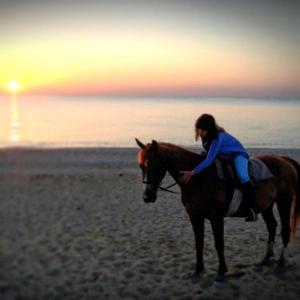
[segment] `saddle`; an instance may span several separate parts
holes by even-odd
[[[229,217],[234,215],[238,210],[241,204],[243,199],[243,195],[240,189],[240,185],[237,174],[236,175],[235,169],[231,161],[226,160],[222,160],[218,158],[214,161],[216,166],[218,176],[221,181],[231,183],[229,186],[232,186],[232,190],[229,194],[232,196],[226,200],[226,212],[225,216]],[[263,161],[259,159],[254,158],[249,160],[249,165],[248,167],[250,180],[255,183],[270,179],[274,177],[270,170]]]
[[[257,182],[266,180],[270,179],[274,177],[270,170],[262,160],[255,158],[253,158],[249,160],[249,162],[248,169],[250,178],[253,182]],[[223,181],[229,180],[233,180],[234,182],[238,182],[238,178],[236,174],[235,169],[231,161],[226,160],[222,160],[218,158],[215,161],[215,163],[219,179]]]

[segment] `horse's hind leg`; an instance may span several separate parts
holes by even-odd
[[[291,229],[290,224],[290,218],[292,202],[292,197],[291,195],[287,195],[284,197],[280,197],[277,202],[277,204],[281,221],[281,233],[283,244],[283,246],[281,254],[279,261],[279,266],[284,266],[285,263],[284,252],[289,242],[290,238]]]
[[[269,264],[270,260],[270,258],[274,256],[273,248],[274,246],[277,223],[273,213],[273,205],[267,210],[262,212],[262,215],[267,227],[269,235],[266,253],[261,263],[261,265],[265,265]]]

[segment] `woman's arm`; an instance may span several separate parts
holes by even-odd
[[[221,135],[219,135],[218,139],[213,140],[213,141],[209,149],[206,159],[197,166],[194,170],[188,171],[183,171],[179,172],[183,175],[179,178],[179,182],[187,184],[193,175],[196,174],[200,173],[201,171],[207,167],[212,164],[216,157],[220,149],[222,141],[222,139]]]
[[[197,174],[201,172],[204,169],[211,165],[215,159],[220,149],[221,144],[222,140],[220,134],[218,138],[218,139],[213,140],[209,149],[206,159],[202,162],[195,168],[194,169],[195,174]]]

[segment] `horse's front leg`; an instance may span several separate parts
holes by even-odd
[[[225,262],[224,251],[224,221],[222,216],[212,216],[210,219],[211,224],[214,236],[216,250],[217,250],[219,262],[218,275],[217,273],[216,281],[224,281],[225,277],[224,275],[228,270]]]
[[[190,215],[190,219],[192,224],[195,236],[196,256],[196,263],[195,276],[199,276],[201,272],[205,271],[204,270],[203,255],[204,234],[204,218],[198,215]]]

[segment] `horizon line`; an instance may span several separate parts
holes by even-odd
[[[206,98],[213,99],[211,98],[222,99],[230,98],[233,99],[262,99],[269,100],[273,99],[284,100],[300,100],[300,95],[289,95],[285,96],[281,95],[245,95],[239,94],[235,95],[205,94],[168,94],[148,93],[144,94],[132,93],[125,94],[111,93],[63,93],[41,92],[33,92],[35,93],[27,92],[22,92],[12,93],[0,91],[0,96],[10,96],[14,95],[16,96],[20,95],[27,96],[53,96],[76,97],[98,97],[121,98],[127,98],[125,97],[135,98],[139,97],[144,98],[201,98]]]

